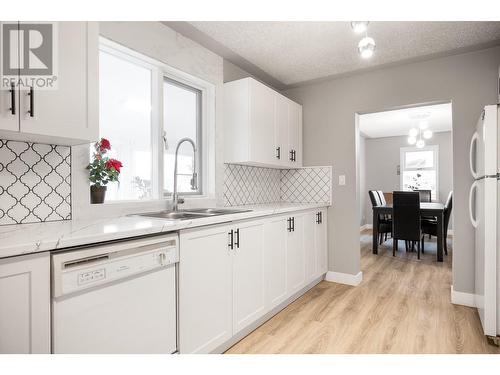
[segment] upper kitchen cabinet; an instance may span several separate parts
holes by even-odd
[[[302,135],[302,107],[289,99],[252,78],[245,78],[235,81],[226,83],[224,88],[225,157],[225,162],[230,163],[284,168],[302,167],[301,145]]]
[[[294,102],[289,101],[288,110],[289,118],[288,125],[288,155],[287,162],[290,167],[302,167],[302,106]]]
[[[274,145],[276,153],[276,159],[273,160],[275,164],[284,167],[290,166],[291,162],[291,154],[289,151],[289,126],[290,128],[289,119],[289,109],[291,101],[282,95],[276,94],[274,97]]]
[[[3,130],[18,132],[19,128],[19,117],[17,109],[17,105],[19,98],[18,94],[12,84],[2,84],[0,91],[0,132]],[[2,59],[4,55],[3,51],[4,47],[4,25],[8,24],[0,21],[0,45],[2,53]],[[18,56],[18,43],[14,43],[10,48],[11,54]],[[3,60],[0,64],[2,71],[5,65]],[[3,81],[4,76],[2,72],[0,72],[0,77]]]
[[[3,88],[0,100],[0,137],[6,139],[69,145],[82,144],[95,141],[99,135],[98,122],[99,89],[98,76],[98,24],[94,22],[58,22],[36,23],[2,23],[2,36],[8,33],[9,37],[2,37],[2,41],[8,40],[10,54],[18,53],[18,58],[10,58],[10,69],[2,71],[2,82],[14,83],[13,87]]]

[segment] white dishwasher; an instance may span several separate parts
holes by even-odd
[[[172,353],[177,350],[177,320],[176,265],[179,259],[177,234],[124,241],[52,254],[52,352],[57,353],[126,354]]]

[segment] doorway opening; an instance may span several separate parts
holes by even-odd
[[[444,232],[441,237],[443,241],[439,247],[434,216],[422,217],[422,232],[428,232],[424,237],[423,246],[424,252],[420,254],[421,260],[428,262],[434,262],[442,260],[449,265],[451,283],[451,268],[453,223],[450,204],[449,220],[446,220],[445,208],[453,189],[452,169],[453,163],[452,138],[452,102],[441,102],[422,105],[414,105],[374,112],[356,113],[357,159],[357,188],[359,192],[359,205],[361,256],[372,254],[393,256],[392,221],[391,208],[376,216],[377,222],[374,229],[374,206],[384,205],[388,207],[392,205],[393,193],[399,191],[419,191],[420,203],[424,202],[435,203],[437,208],[441,203],[443,210],[443,222]],[[400,259],[417,260],[418,256],[417,248],[421,243],[399,240],[394,254]]]

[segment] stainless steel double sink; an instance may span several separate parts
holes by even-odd
[[[175,211],[165,211],[137,214],[141,216],[160,218],[174,220],[188,220],[200,218],[204,218],[223,215],[240,213],[249,212],[253,210],[230,209],[218,208],[195,208],[193,209],[186,209]]]

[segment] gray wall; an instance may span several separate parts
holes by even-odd
[[[365,142],[366,146],[366,151],[364,157],[359,154],[360,166],[364,166],[365,172],[364,185],[360,183],[360,200],[363,208],[363,212],[361,220],[363,224],[372,224],[372,214],[371,203],[368,197],[368,190],[381,190],[385,192],[391,192],[395,190],[400,190],[400,177],[397,173],[397,167],[400,163],[400,147],[409,147],[406,136],[399,137],[366,138]],[[452,188],[452,132],[442,132],[440,133],[434,133],[432,139],[425,143],[429,145],[438,145],[439,149],[438,162],[438,176],[439,202],[445,202],[448,195]],[[363,174],[360,170],[360,178]]]
[[[346,186],[334,186],[333,205],[329,212],[329,269],[334,271],[355,274],[360,271],[359,234],[359,208],[360,198],[356,165],[357,135],[354,118],[356,112],[372,112],[412,104],[451,100],[453,105],[453,175],[455,199],[454,212],[454,234],[453,279],[454,290],[471,293],[474,288],[474,233],[468,218],[467,206],[468,192],[472,179],[468,170],[468,145],[477,119],[484,105],[497,102],[498,67],[500,63],[500,47],[387,68],[287,90],[288,95],[303,104],[304,128],[304,165],[333,165],[334,183],[340,174],[346,174]]]
[[[236,65],[225,59],[223,61],[223,76],[224,82],[229,82],[240,79],[248,77],[250,77],[257,78],[252,75],[243,69]]]
[[[223,77],[224,83],[244,78],[251,77],[278,92],[280,91],[275,87],[268,82],[265,81],[250,73],[236,65],[225,59],[223,61]]]
[[[358,157],[357,161],[358,165],[358,170],[357,174],[358,178],[358,185],[360,201],[359,209],[360,211],[360,226],[366,224],[365,216],[365,207],[370,201],[367,197],[367,190],[366,185],[366,138],[360,135],[359,139],[358,148]]]

